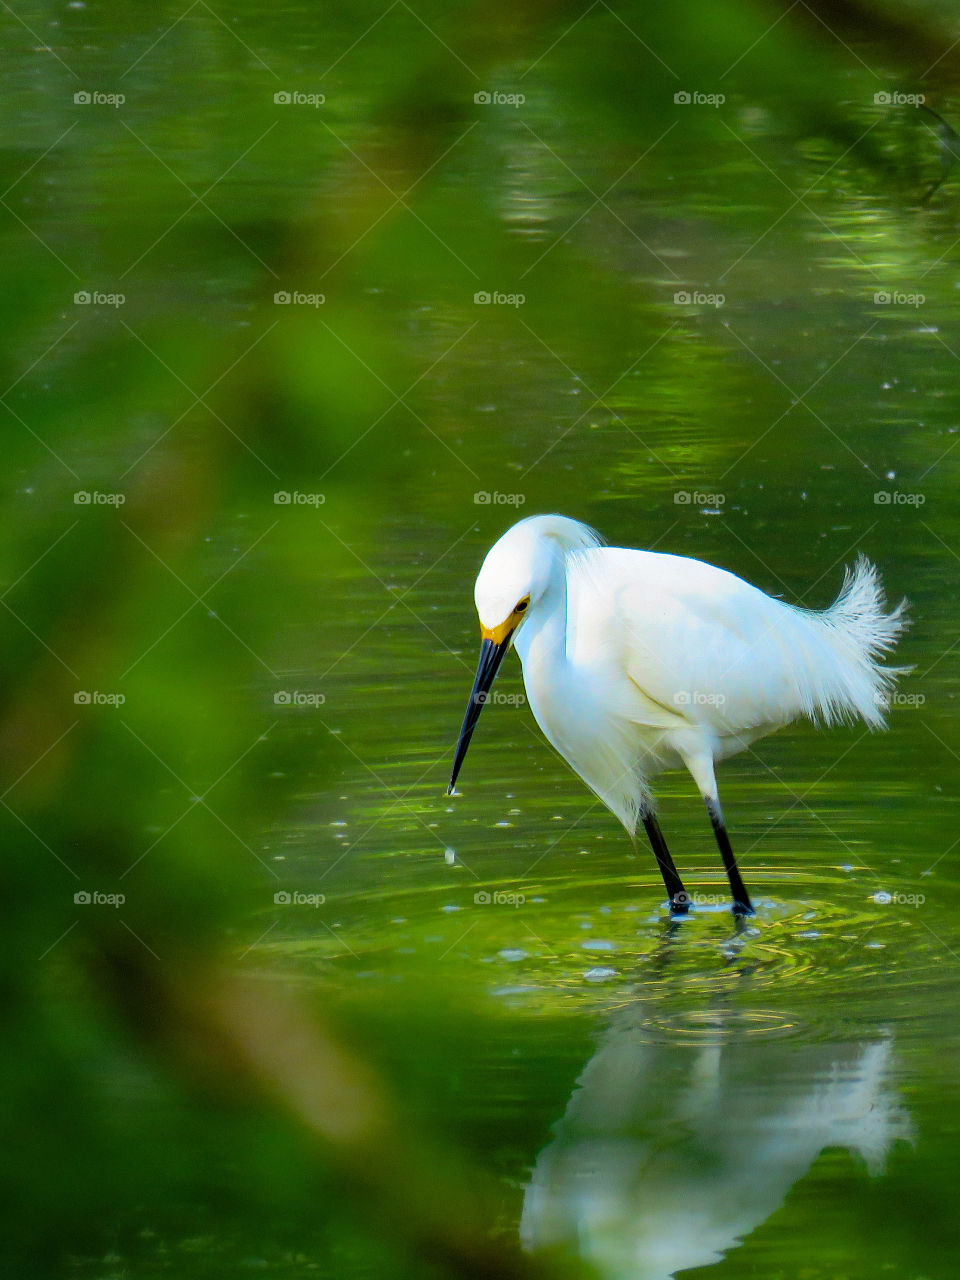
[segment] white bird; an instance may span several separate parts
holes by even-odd
[[[714,765],[802,715],[824,724],[861,719],[872,728],[883,728],[892,685],[904,669],[879,666],[879,656],[892,648],[905,625],[906,600],[888,614],[877,570],[863,555],[846,575],[839,596],[826,611],[810,611],[771,597],[731,573],[692,558],[602,545],[599,535],[585,524],[557,514],[521,519],[496,542],[484,560],[474,588],[482,641],[478,668],[460,733],[448,791],[452,794],[466,751],[499,667],[512,643],[520,656],[528,704],[547,739],[634,837],[638,821],[643,823],[661,871],[674,913],[684,914],[690,902],[655,816],[650,779],[665,769],[686,766],[705,801],[739,916],[753,911],[730,845],[715,781]]]
[[[712,1009],[713,1043],[656,1043],[643,1008],[627,1004],[613,1019],[578,1081],[563,1116],[552,1127],[552,1139],[538,1155],[525,1194],[519,1234],[526,1250],[554,1253],[566,1248],[580,1254],[601,1280],[663,1280],[714,1264],[777,1211],[823,1150],[837,1146],[860,1154],[871,1177],[881,1174],[895,1142],[914,1140],[913,1122],[896,1088],[897,1064],[888,1035],[870,1041],[805,1045],[745,1033],[734,1009]]]

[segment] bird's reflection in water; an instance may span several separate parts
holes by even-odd
[[[751,1033],[752,1023],[729,996],[696,1024],[699,1043],[679,1043],[658,1032],[639,1003],[617,1010],[581,1076],[549,1144],[539,1153],[525,1196],[520,1235],[527,1250],[565,1248],[578,1253],[610,1280],[664,1280],[681,1270],[714,1263],[782,1205],[789,1191],[826,1147],[842,1147],[862,1156],[869,1174],[881,1173],[893,1142],[911,1137],[911,1122],[892,1084],[893,1041],[885,1032],[865,1041],[807,1044],[782,1036]]]

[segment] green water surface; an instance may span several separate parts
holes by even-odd
[[[62,993],[62,963],[91,927],[71,896],[86,884],[125,892],[120,918],[161,963],[206,930],[235,971],[330,1008],[392,1087],[413,1129],[464,1153],[495,1185],[491,1235],[622,1280],[687,1273],[793,1280],[956,1275],[960,1056],[957,688],[960,378],[958,179],[919,203],[941,166],[935,135],[914,108],[877,105],[876,91],[913,90],[953,13],[917,7],[917,46],[901,45],[883,26],[838,35],[775,6],[487,8],[454,5],[138,7],[89,3],[7,9],[4,170],[6,547],[2,575],[9,608],[11,844],[32,911],[11,926],[10,954],[45,955],[29,982]],[[703,557],[794,603],[825,607],[859,550],[879,564],[891,602],[909,596],[912,624],[895,658],[908,667],[885,734],[795,725],[721,766],[720,794],[757,917],[737,927],[706,816],[688,777],[659,779],[660,821],[697,908],[680,925],[667,920],[657,868],[545,743],[525,702],[518,661],[508,658],[451,799],[444,788],[477,655],[472,583],[486,549],[517,516],[555,510],[592,523],[612,543]],[[131,1169],[95,1145],[74,1186],[40,1150],[28,1180],[58,1248],[30,1273],[90,1278],[434,1274],[434,1262],[399,1261],[364,1205],[304,1204],[263,1136],[186,1175],[191,1139],[157,1080],[101,1048],[114,1023],[78,1004],[51,1033],[107,1110],[128,1114]],[[54,1066],[11,1088],[34,1120],[61,1088]],[[922,82],[941,112],[958,100],[953,54]],[[75,707],[71,690],[124,691],[121,707]],[[73,719],[76,733],[23,783],[19,777]],[[123,506],[76,503],[75,491],[125,495]],[[123,104],[73,101],[79,91],[124,95]],[[724,96],[721,105],[674,100],[685,91]],[[522,95],[523,103],[474,101],[478,92]],[[274,101],[276,94],[324,95],[323,104]],[[74,302],[86,290],[125,301]]]

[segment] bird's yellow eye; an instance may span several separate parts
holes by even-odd
[[[529,597],[523,599],[516,604],[514,612],[517,613],[521,613],[525,611],[529,603]]]

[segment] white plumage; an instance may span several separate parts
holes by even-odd
[[[777,1037],[745,1035],[737,1012],[716,1005],[709,1011],[713,1043],[658,1044],[643,1007],[631,1002],[618,1011],[603,1034],[545,1148],[538,1155],[525,1194],[519,1235],[528,1251],[576,1250],[601,1280],[662,1280],[716,1263],[781,1206],[790,1190],[826,1148],[845,1148],[860,1155],[872,1177],[880,1173],[896,1142],[913,1140],[914,1124],[896,1089],[896,1061],[891,1040],[883,1033],[871,1041],[800,1046]]]
[[[662,770],[686,765],[722,829],[713,765],[800,716],[825,724],[861,719],[872,728],[883,728],[890,691],[900,670],[879,665],[905,625],[905,602],[888,614],[876,568],[861,555],[833,605],[819,613],[770,597],[729,572],[691,558],[606,546],[589,526],[556,514],[526,518],[509,529],[490,550],[477,577],[475,596],[485,650],[464,724],[452,785],[497,668],[511,642],[519,654],[530,708],[549,741],[630,831],[653,814],[649,780]]]

